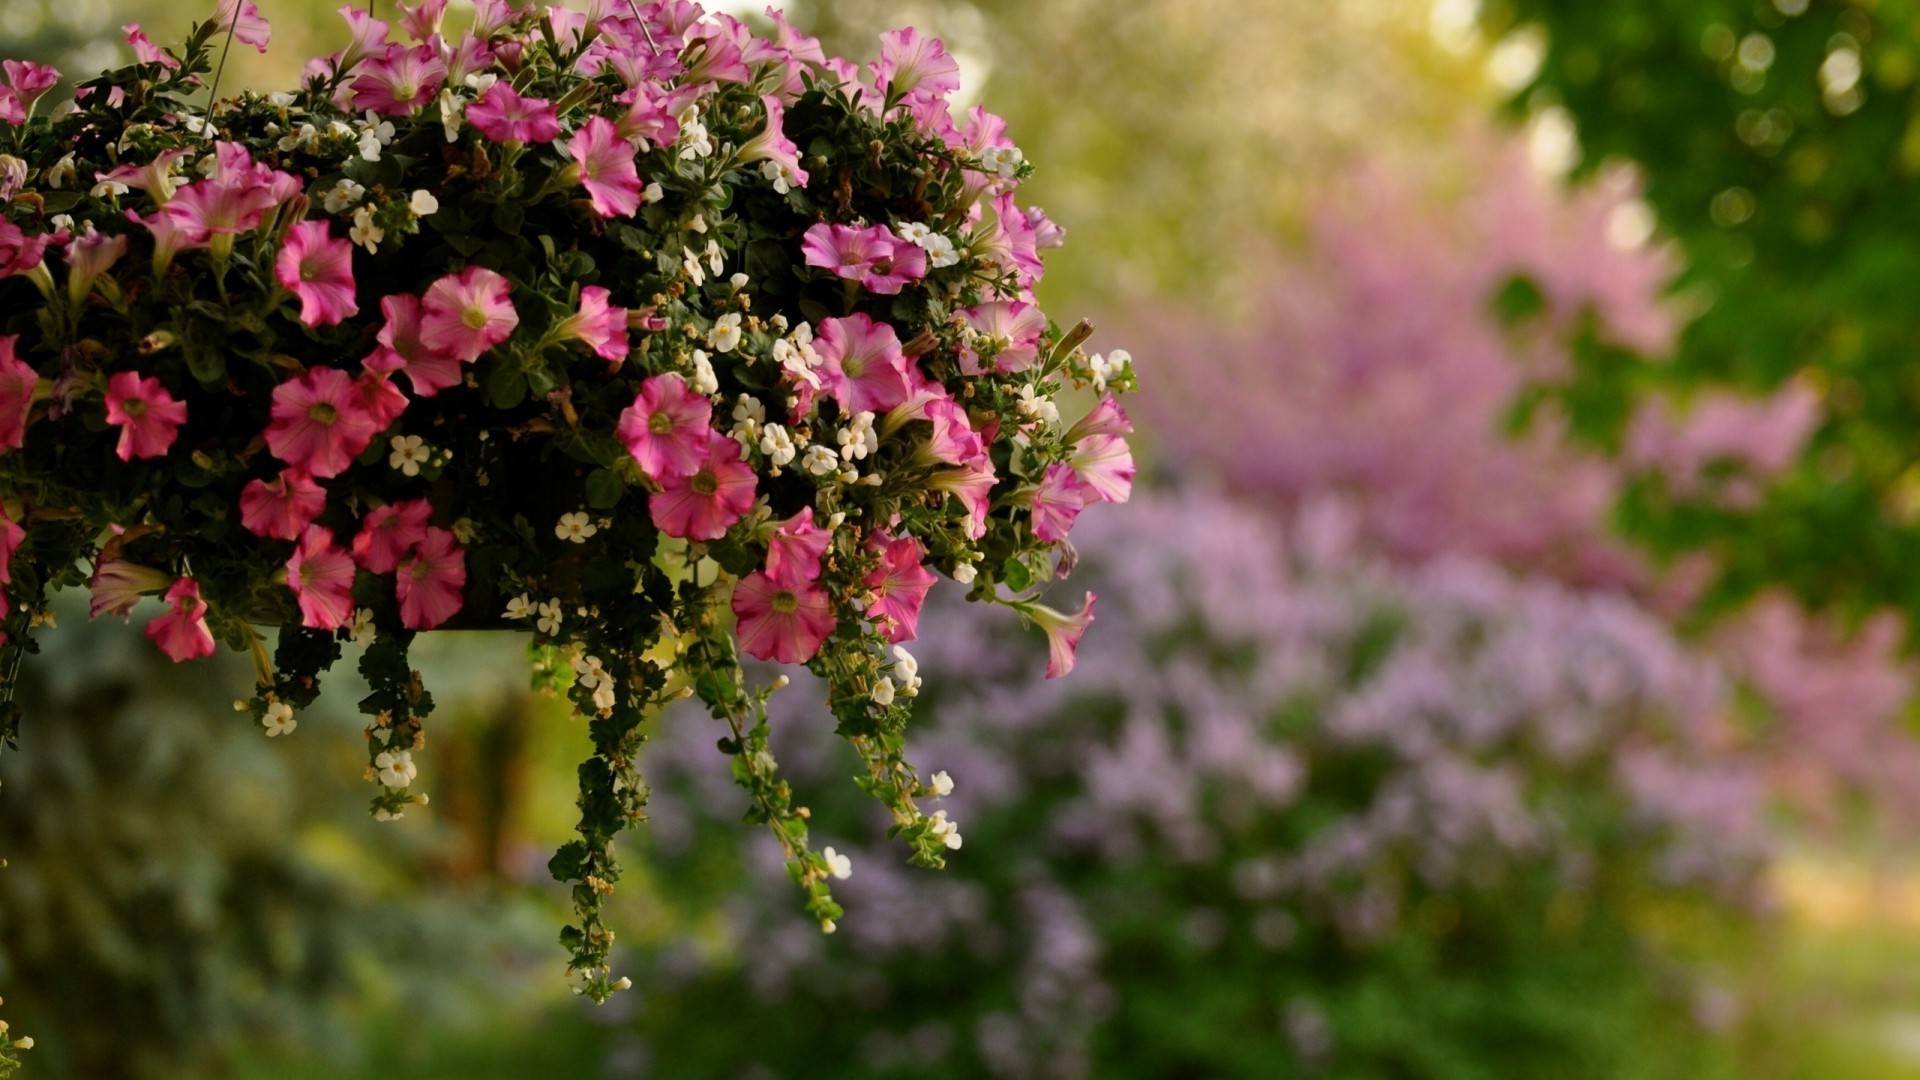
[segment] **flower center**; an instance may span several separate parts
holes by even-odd
[[[462,319],[464,324],[470,329],[479,330],[483,329],[487,326],[489,319],[487,312],[480,307],[468,307],[463,312]]]
[[[795,593],[789,590],[783,590],[773,597],[770,604],[771,608],[775,613],[783,615],[790,615],[796,612],[799,605],[799,601]]]
[[[704,496],[711,496],[717,492],[717,481],[710,471],[703,470],[690,477],[689,484],[691,490],[697,494]]]
[[[338,420],[338,411],[333,405],[323,402],[310,406],[309,413],[310,419],[321,424],[331,425]]]
[[[131,398],[122,403],[122,411],[130,417],[135,418],[143,416],[147,411],[148,405],[143,399]]]
[[[651,434],[663,436],[673,432],[674,424],[672,417],[662,410],[651,414],[648,420],[648,429]]]
[[[299,277],[302,282],[312,282],[320,278],[320,268],[313,262],[309,260],[302,260],[299,265]]]

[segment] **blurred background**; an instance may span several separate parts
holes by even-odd
[[[1026,190],[1070,231],[1040,293],[1056,320],[1095,319],[1095,347],[1133,353],[1143,479],[1131,504],[1086,515],[1074,580],[1102,597],[1073,677],[1046,684],[1038,645],[938,588],[922,633],[919,764],[956,778],[947,805],[969,840],[944,874],[907,869],[803,681],[784,694],[779,750],[825,841],[854,857],[840,933],[826,939],[805,919],[698,714],[663,716],[650,754],[654,820],[626,840],[638,866],[619,893],[620,962],[636,989],[597,1009],[567,995],[553,938],[564,899],[543,864],[567,832],[581,727],[527,687],[517,641],[438,633],[419,652],[440,706],[428,755],[433,806],[387,826],[366,820],[350,663],[293,739],[267,743],[228,712],[247,665],[172,667],[129,628],[69,608],[28,673],[21,752],[0,759],[0,984],[35,1077],[1119,1077],[1920,1077],[1920,758],[1913,642],[1920,604],[1920,12],[1913,0],[1119,0],[804,0],[788,11],[834,53],[869,58],[877,31],[913,23],[960,55],[966,102],[986,101],[1041,170]],[[81,73],[123,61],[123,22],[171,42],[199,12],[159,0],[5,0],[0,52]],[[335,1],[263,0],[275,47],[232,56],[240,82],[280,87],[341,36]]]

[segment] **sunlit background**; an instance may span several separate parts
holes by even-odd
[[[226,708],[249,678],[245,662],[173,667],[128,629],[69,605],[28,677],[21,751],[0,759],[0,985],[11,1024],[35,1036],[28,1077],[1103,1078],[1920,1077],[1920,741],[1914,734],[1920,583],[1920,5],[1908,0],[1342,0],[803,0],[787,10],[834,53],[867,59],[879,31],[908,23],[944,38],[963,66],[962,98],[999,112],[1039,172],[1023,190],[1069,231],[1040,291],[1048,311],[1098,323],[1097,349],[1128,348],[1140,369],[1143,480],[1130,505],[1087,516],[1076,574],[1102,601],[1073,677],[1043,684],[1036,650],[937,591],[923,628],[922,765],[951,772],[968,842],[945,873],[912,870],[844,780],[851,769],[805,679],[783,695],[781,752],[822,837],[855,857],[841,932],[828,940],[803,915],[698,714],[668,714],[652,743],[653,819],[625,841],[638,867],[620,891],[618,971],[636,988],[598,1009],[568,994],[553,936],[566,900],[543,863],[567,835],[583,727],[526,685],[520,640],[444,632],[415,649],[441,702],[428,752],[432,807],[385,826],[366,819],[352,681],[342,677],[292,739],[267,742]],[[207,12],[160,0],[3,0],[0,52],[82,74],[126,60],[122,23],[169,42]],[[262,0],[274,48],[233,53],[228,89],[281,87],[342,35],[334,1]]]

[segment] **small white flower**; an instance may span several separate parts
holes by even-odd
[[[379,245],[384,238],[384,230],[373,222],[373,208],[361,205],[354,213],[352,226],[349,233],[351,241],[366,248],[370,252],[377,252]]]
[[[697,393],[707,396],[717,393],[719,388],[717,378],[708,355],[704,351],[695,349],[692,360],[694,369],[693,377],[689,382],[690,387]]]
[[[67,182],[73,180],[76,174],[75,155],[70,152],[57,161],[47,172],[46,179],[48,186],[57,189],[64,187]]]
[[[573,666],[576,673],[576,683],[590,690],[611,680],[604,668],[602,659],[594,656],[583,655],[574,659]]]
[[[97,199],[126,195],[130,189],[124,184],[117,181],[108,180],[96,184],[89,192],[90,197]]]
[[[402,472],[404,476],[410,477],[419,476],[421,465],[427,463],[431,455],[422,437],[415,435],[396,435],[390,439],[391,452],[389,456],[390,467]]]
[[[400,819],[404,816],[404,811],[394,812],[384,808],[379,808],[374,811],[373,816],[374,820],[381,822],[388,822]]]
[[[737,272],[729,277],[729,283],[732,289],[737,292],[746,288],[751,279],[745,272]]]
[[[936,797],[944,797],[950,794],[954,789],[954,783],[950,775],[943,770],[935,773],[931,780],[931,790]]]
[[[745,446],[758,442],[761,428],[767,418],[764,404],[750,395],[742,394],[737,399],[731,414],[735,424],[729,434]]]
[[[995,175],[1002,180],[1013,180],[1025,158],[1017,147],[989,147],[982,153],[981,162],[984,171]]]
[[[55,215],[49,219],[49,224],[57,231],[64,230],[70,232],[75,230],[75,220],[69,215],[64,213]]]
[[[785,163],[769,159],[761,163],[760,170],[762,176],[769,180],[777,194],[786,194],[801,183],[799,175],[793,167]]]
[[[1020,414],[1043,425],[1050,426],[1057,426],[1059,422],[1059,412],[1053,401],[1042,394],[1038,393],[1033,385],[1022,386],[1016,407]]]
[[[851,876],[851,862],[849,857],[839,853],[831,846],[826,846],[822,852],[822,857],[826,864],[831,876],[839,880],[845,880]]]
[[[708,232],[708,224],[703,213],[694,213],[687,221],[685,225],[687,231],[703,235]]]
[[[679,141],[682,147],[680,155],[682,159],[691,159],[709,156],[714,152],[714,146],[706,126],[697,120],[682,124]]]
[[[890,677],[882,675],[876,681],[870,693],[870,697],[875,704],[884,708],[892,705],[895,699],[896,691],[895,685]]]
[[[537,628],[540,633],[549,636],[556,635],[562,624],[563,612],[558,600],[540,603],[538,610]]]
[[[840,455],[844,461],[851,462],[863,459],[878,449],[878,439],[874,429],[874,414],[869,411],[862,411],[855,414],[849,423],[837,432],[837,440],[840,446]]]
[[[819,389],[825,384],[815,370],[823,361],[809,341],[799,341],[782,338],[774,342],[772,348],[773,359],[799,382],[803,382],[815,389]]]
[[[706,245],[704,253],[704,258],[710,273],[716,277],[723,272],[724,264],[724,253],[717,241],[709,240]]]
[[[383,751],[375,757],[374,762],[379,782],[387,787],[397,789],[406,787],[417,777],[417,768],[412,759],[410,751]]]
[[[409,206],[416,217],[425,217],[436,213],[440,207],[437,197],[430,191],[425,189],[417,189],[410,195]]]
[[[701,262],[700,255],[688,247],[683,247],[683,257],[682,266],[683,272],[689,279],[693,286],[697,288],[704,285],[706,278],[704,268]]]
[[[798,451],[790,435],[784,426],[776,423],[765,425],[759,444],[761,451],[766,455],[776,474],[781,467],[793,461]]]
[[[899,681],[901,696],[910,697],[916,696],[923,680],[918,676],[918,662],[904,647],[896,645],[893,649],[895,660],[893,667],[894,678]]]
[[[894,232],[903,240],[918,245],[929,236],[933,234],[932,230],[927,224],[916,222],[905,222],[894,226]]]
[[[471,518],[461,517],[453,522],[450,528],[458,542],[464,545],[471,545],[477,535],[477,525]]]
[[[535,614],[536,606],[530,599],[527,594],[523,593],[509,600],[506,606],[504,617],[515,621],[529,619]]]
[[[819,444],[815,444],[808,447],[801,461],[802,469],[817,477],[823,477],[839,468],[839,456],[832,450]]]
[[[929,267],[936,269],[952,266],[960,262],[960,255],[954,243],[945,235],[935,233],[917,244],[928,254]]]
[[[649,182],[643,191],[643,200],[649,204],[661,202],[665,196],[663,187],[657,182]]]
[[[497,74],[490,72],[475,72],[467,75],[464,80],[465,84],[479,95],[483,95],[500,79]]]
[[[446,141],[450,144],[458,141],[464,122],[465,101],[448,89],[443,89],[439,97],[439,109]]]
[[[365,132],[374,136],[381,145],[391,144],[396,134],[396,130],[393,123],[372,110],[364,112],[364,122],[363,127]]]
[[[364,160],[371,162],[377,162],[380,158],[383,145],[376,132],[369,130],[363,133],[358,142],[358,149],[360,157]]]
[[[278,108],[288,108],[297,102],[298,96],[294,93],[283,91],[277,91],[268,95],[268,102]]]
[[[349,638],[356,643],[363,644],[370,643],[374,636],[373,612],[366,608],[358,608],[348,623]]]
[[[931,817],[932,835],[939,839],[948,849],[957,850],[962,847],[962,839],[959,833],[957,823],[949,821],[945,809],[937,812]]]
[[[329,121],[327,129],[329,135],[338,138],[347,138],[353,136],[353,129],[345,122],[338,120]]]
[[[952,574],[953,580],[960,584],[965,585],[971,584],[977,576],[977,569],[972,563],[962,563],[956,566]]]
[[[343,178],[322,195],[322,204],[329,214],[339,214],[359,201],[364,194],[364,188],[350,179]]]
[[[583,544],[589,538],[597,533],[598,528],[590,519],[586,512],[570,512],[562,515],[555,529],[556,536],[561,539]]]
[[[263,725],[266,736],[270,738],[292,733],[298,725],[292,708],[283,702],[276,702],[268,704],[263,717]]]

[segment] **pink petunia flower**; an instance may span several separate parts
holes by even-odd
[[[388,22],[373,17],[370,10],[347,5],[337,11],[348,22],[349,44],[332,58],[335,69],[344,74],[352,71],[369,55],[383,55],[389,46],[387,39],[390,29]]]
[[[216,25],[223,31],[230,29],[234,41],[255,47],[262,54],[267,51],[271,34],[271,27],[268,21],[262,16],[253,0],[219,0],[213,19]]]
[[[903,99],[916,93],[943,97],[960,88],[958,62],[946,52],[941,39],[922,36],[913,26],[880,34],[881,56],[872,66],[876,87],[891,99]]]
[[[381,306],[386,321],[378,335],[379,349],[362,364],[369,369],[389,374],[401,370],[408,376],[415,394],[420,397],[433,397],[440,391],[460,384],[462,380],[461,359],[429,348],[421,339],[421,300],[411,294],[403,293],[382,298]]]
[[[942,470],[931,475],[927,482],[929,489],[950,494],[957,498],[969,515],[968,533],[969,539],[978,539],[985,534],[987,516],[991,506],[991,492],[997,481],[991,463],[983,458],[956,469]]]
[[[16,124],[23,123],[40,97],[59,82],[60,73],[52,67],[25,61],[7,60],[0,62],[0,76],[4,76],[4,89],[13,105],[8,114],[0,117]]]
[[[818,223],[809,228],[802,238],[802,251],[806,265],[830,270],[844,279],[859,280],[867,276],[878,262],[893,255],[895,246],[891,232],[883,228],[856,228],[840,224]]]
[[[648,478],[656,482],[693,473],[707,456],[712,414],[711,401],[693,392],[681,375],[670,373],[647,378],[632,405],[622,412],[615,431]]]
[[[1021,301],[993,301],[960,311],[970,327],[984,339],[981,344],[992,352],[994,370],[1003,373],[1021,371],[1031,366],[1038,358],[1038,344],[1047,329],[1046,317],[1036,305]],[[980,353],[973,347],[963,345],[961,351],[962,370],[968,374],[982,374]]]
[[[404,117],[412,114],[422,105],[433,100],[446,76],[446,65],[435,46],[426,43],[413,48],[393,43],[383,55],[363,63],[351,85],[355,110],[369,110],[383,115]]]
[[[326,492],[309,477],[297,470],[285,469],[272,483],[255,479],[243,487],[240,497],[242,526],[256,535],[283,540],[297,540],[313,520],[325,510]]]
[[[690,474],[663,476],[660,490],[651,496],[649,507],[654,524],[669,536],[704,541],[717,540],[752,507],[756,488],[756,474],[741,458],[741,445],[729,436],[709,430],[704,457]]]
[[[782,584],[763,573],[754,573],[740,580],[734,588],[731,604],[737,618],[736,632],[741,650],[761,660],[796,664],[810,661],[838,625],[826,593],[811,583]]]
[[[43,265],[44,254],[48,241],[47,235],[30,235],[9,221],[0,219],[0,279],[30,273]]]
[[[118,559],[108,559],[98,562],[89,582],[89,618],[96,618],[104,614],[127,618],[141,597],[160,594],[174,582],[172,575],[160,570]]]
[[[352,617],[355,610],[352,591],[356,569],[354,561],[346,551],[338,547],[330,530],[321,525],[309,525],[303,534],[295,551],[286,564],[288,585],[295,594],[302,616],[302,624],[311,629],[333,630],[345,625]]]
[[[777,584],[794,588],[819,578],[821,560],[830,543],[831,533],[815,524],[812,507],[808,506],[778,526],[769,539],[765,574]]]
[[[354,382],[353,401],[368,418],[376,433],[383,432],[404,413],[409,404],[409,399],[385,374],[370,370],[365,372]]]
[[[168,612],[151,620],[145,628],[146,635],[176,663],[211,655],[215,650],[214,639],[205,621],[208,608],[201,596],[197,583],[189,578],[180,578],[168,589],[164,598],[171,608]]]
[[[932,425],[932,435],[923,452],[929,460],[955,465],[962,465],[982,458],[985,453],[985,444],[980,435],[970,426],[965,409],[950,398],[936,398],[925,403],[923,412]]]
[[[64,253],[68,268],[68,297],[74,305],[82,304],[90,294],[97,279],[126,254],[129,246],[128,238],[123,235],[106,235],[97,232],[90,221],[85,225],[82,233],[69,242]]]
[[[867,608],[867,615],[882,629],[891,643],[898,644],[916,639],[918,617],[930,589],[938,578],[924,566],[924,551],[918,540],[910,536],[888,539],[878,535],[876,541],[884,541],[883,562],[863,579],[876,598]]]
[[[894,329],[889,324],[876,322],[863,313],[856,313],[844,319],[830,318],[820,321],[813,346],[822,361],[818,371],[843,410],[850,414],[865,411],[882,413],[905,401],[911,390],[907,374],[907,362]]]
[[[109,378],[106,402],[108,423],[122,427],[116,450],[118,457],[123,461],[164,456],[176,437],[178,429],[187,419],[187,406],[169,393],[159,379],[139,376],[136,372],[120,372]]]
[[[434,352],[470,363],[509,337],[520,321],[510,297],[511,287],[506,277],[477,265],[439,279],[429,288],[421,304],[420,341]]]
[[[388,573],[394,571],[403,559],[417,548],[427,537],[431,506],[424,498],[383,505],[368,513],[352,543],[352,555],[363,568],[375,573]]]
[[[1086,504],[1086,490],[1071,466],[1064,463],[1048,465],[1041,482],[1033,492],[1031,507],[1033,533],[1038,540],[1050,543],[1065,540]]]
[[[592,117],[565,145],[574,162],[579,181],[585,186],[595,212],[603,218],[623,217],[635,214],[641,204],[643,187],[635,165],[635,146],[618,134],[613,122],[603,117]]]
[[[449,0],[423,0],[412,7],[405,4],[398,4],[401,26],[417,40],[426,41],[440,33],[442,21]]]
[[[1134,429],[1130,418],[1113,394],[1108,394],[1085,416],[1071,427],[1064,436],[1064,441],[1071,445],[1093,435],[1124,435],[1132,433]]]
[[[0,451],[18,449],[23,445],[39,378],[34,368],[16,356],[15,350],[18,339],[15,335],[0,335]]]
[[[302,221],[292,227],[275,262],[275,279],[302,301],[300,320],[307,327],[337,324],[358,312],[352,268],[352,243],[331,235],[329,225],[322,221]]]
[[[1129,499],[1136,468],[1127,443],[1117,435],[1097,434],[1088,436],[1076,443],[1068,460],[1087,491],[1088,500],[1094,502],[1124,503]]]
[[[561,127],[554,105],[548,100],[520,96],[507,81],[495,82],[477,101],[465,108],[465,117],[481,133],[494,142],[550,143],[560,135]]]
[[[873,262],[861,279],[862,286],[869,291],[881,295],[898,295],[907,284],[925,277],[928,265],[926,251],[917,245],[900,240],[884,226],[873,226],[867,231],[874,234],[876,245],[887,248],[887,252]]]
[[[130,221],[145,227],[151,232],[154,249],[151,263],[155,278],[164,278],[178,253],[204,242],[204,237],[198,237],[190,227],[183,227],[177,219],[165,213],[163,209],[143,218],[132,210],[124,211],[125,217]]]
[[[645,85],[637,85],[614,100],[627,106],[627,110],[615,121],[617,134],[643,150],[655,145],[669,146],[679,138],[680,127],[675,115],[675,95],[663,93],[656,95]]]
[[[1047,634],[1049,649],[1049,662],[1045,678],[1052,679],[1067,675],[1075,667],[1077,648],[1088,627],[1094,620],[1093,611],[1097,597],[1089,592],[1085,598],[1083,609],[1076,615],[1070,616],[1039,604],[1018,605],[1018,609],[1027,616]]]
[[[555,326],[552,334],[560,340],[578,340],[592,348],[597,355],[610,362],[621,363],[627,359],[630,345],[628,336],[627,311],[609,303],[610,291],[600,286],[587,286],[582,289],[578,311]]]
[[[25,539],[26,530],[5,513],[4,509],[0,509],[0,584],[12,584],[11,567],[12,560]]]
[[[467,577],[465,554],[451,531],[429,527],[414,554],[399,565],[396,583],[403,627],[415,630],[431,630],[444,623],[462,608]]]
[[[271,420],[265,435],[269,450],[282,461],[316,478],[330,478],[344,471],[381,430],[360,403],[353,378],[337,368],[317,367],[276,387],[272,393]]]
[[[810,176],[800,165],[800,150],[783,131],[785,109],[778,97],[768,95],[761,98],[767,115],[766,123],[762,130],[746,142],[736,154],[741,163],[762,162],[762,174],[775,182],[776,189],[783,192],[791,188],[804,187]]]

